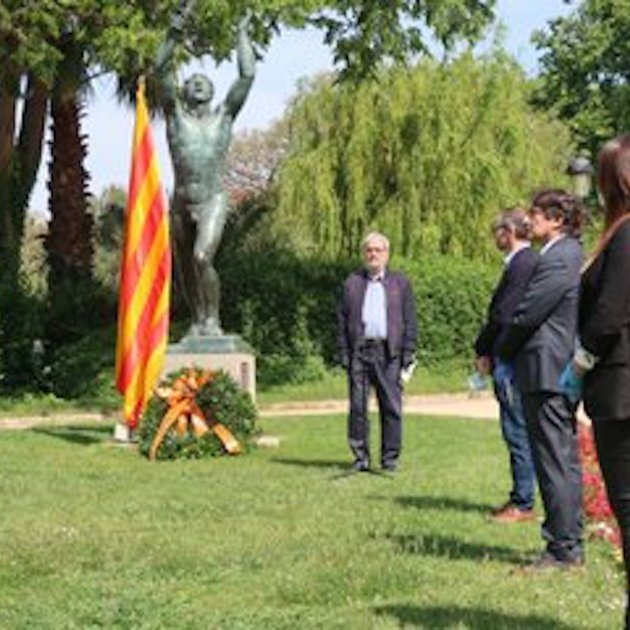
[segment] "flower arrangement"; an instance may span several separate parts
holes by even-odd
[[[608,501],[606,490],[601,474],[598,459],[591,427],[580,424],[578,432],[579,445],[583,471],[582,475],[583,481],[583,503],[584,511],[588,524],[588,529],[593,536],[610,542],[618,548],[621,546],[620,532]]]
[[[196,458],[226,454],[235,455],[247,451],[256,432],[256,410],[250,395],[241,389],[229,375],[222,371],[203,370],[199,368],[187,368],[169,374],[156,389],[138,426],[139,452],[151,459],[161,459]]]

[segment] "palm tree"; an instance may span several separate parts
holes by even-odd
[[[49,267],[49,297],[51,309],[47,336],[57,341],[64,341],[74,337],[67,318],[58,317],[81,303],[81,287],[91,283],[93,248],[93,221],[89,210],[88,174],[83,163],[87,153],[86,138],[81,129],[81,121],[84,115],[84,103],[85,51],[76,41],[70,31],[62,35],[59,48],[63,54],[51,96],[51,159],[49,165],[49,208],[51,216],[46,244]]]

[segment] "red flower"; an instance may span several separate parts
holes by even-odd
[[[617,547],[621,546],[620,532],[608,500],[600,469],[595,445],[591,428],[580,424],[578,431],[579,448],[583,471],[582,475],[583,485],[583,508],[593,536],[606,540]]]

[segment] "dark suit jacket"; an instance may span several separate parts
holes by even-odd
[[[528,284],[533,274],[539,258],[538,254],[530,247],[526,247],[516,253],[505,268],[491,299],[486,322],[482,328],[474,344],[475,351],[478,356],[496,356],[497,350],[502,333],[511,321],[515,310],[523,297]]]
[[[611,420],[630,419],[630,222],[620,226],[608,244],[583,275],[579,308],[579,337],[584,348],[599,358],[593,370],[585,376],[584,389],[584,403],[587,414],[594,420]]]
[[[403,274],[386,270],[384,277],[387,305],[387,344],[390,359],[401,356],[403,365],[410,363],[416,348],[417,336],[417,320],[415,302],[411,286],[408,280]],[[356,350],[364,335],[362,316],[363,303],[369,276],[365,270],[359,270],[350,275],[345,281],[343,295],[337,309],[339,359],[342,365],[347,366],[352,353]]]
[[[560,393],[559,378],[561,373],[573,354],[577,323],[578,296],[582,258],[582,247],[576,239],[566,236],[555,243],[540,259],[522,300],[516,310],[512,321],[506,329],[498,348],[498,356],[505,361],[514,360],[516,381],[520,391],[524,393],[539,392]]]

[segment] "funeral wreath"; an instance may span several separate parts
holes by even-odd
[[[168,375],[156,389],[138,426],[139,452],[152,459],[196,458],[226,454],[235,455],[248,451],[256,432],[256,409],[249,394],[238,387],[237,383],[226,372],[205,370],[193,367],[180,370]]]

